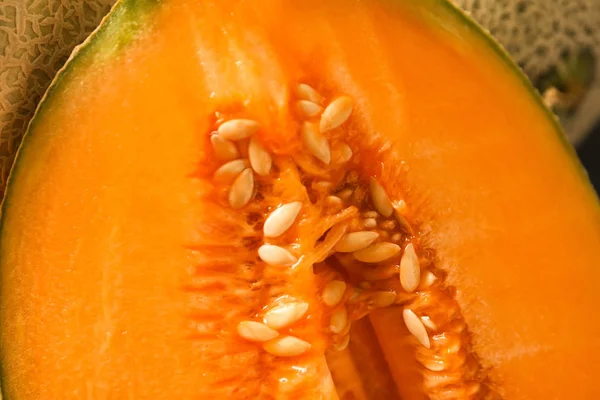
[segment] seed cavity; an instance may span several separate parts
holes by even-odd
[[[379,213],[385,217],[390,217],[394,210],[391,202],[387,193],[383,187],[375,178],[371,177],[369,181],[369,185],[371,197],[374,206]]]
[[[266,312],[263,319],[266,325],[277,330],[284,328],[293,324],[304,317],[309,308],[309,304],[305,302],[293,302],[279,305]]]
[[[348,319],[347,310],[345,306],[343,306],[333,311],[331,316],[330,323],[330,331],[337,334],[342,332],[346,327],[348,323]]]
[[[213,178],[216,182],[224,184],[229,184],[234,181],[237,176],[245,169],[250,165],[246,159],[237,159],[228,162],[224,164],[214,172]]]
[[[233,160],[240,157],[240,154],[234,143],[228,140],[217,134],[213,134],[210,138],[216,157],[222,161],[226,161]]]
[[[294,223],[302,207],[302,203],[298,201],[282,205],[272,212],[265,221],[263,229],[264,235],[266,237],[278,237],[287,231]]]
[[[343,253],[349,253],[364,249],[370,245],[379,237],[379,233],[371,231],[360,231],[356,232],[352,232],[345,235],[342,238],[336,245],[334,248],[335,251]]]
[[[248,119],[233,119],[224,122],[219,126],[217,130],[218,134],[224,138],[232,141],[236,141],[248,138],[254,134],[260,128],[260,124],[256,121]]]
[[[229,204],[234,209],[239,209],[247,205],[252,197],[254,189],[254,176],[252,170],[249,168],[245,168],[235,179],[230,189],[229,196]]]
[[[305,118],[310,118],[318,116],[323,110],[323,107],[318,104],[308,100],[299,100],[296,105],[297,105],[297,109],[300,115]]]
[[[369,263],[375,263],[384,261],[396,255],[400,251],[400,247],[396,244],[388,242],[379,242],[371,245],[361,250],[353,252],[353,256],[359,261]]]
[[[400,281],[403,289],[408,292],[412,292],[416,290],[420,282],[420,266],[418,257],[413,244],[409,243],[405,248],[400,261]]]
[[[282,336],[284,337],[279,337],[267,342],[263,346],[264,350],[275,356],[282,357],[294,357],[308,352],[311,348],[311,344],[303,340],[293,336]]]
[[[406,326],[409,332],[426,348],[430,348],[430,340],[426,329],[421,320],[412,310],[407,308],[403,310],[403,318]]]
[[[238,324],[237,329],[238,334],[243,338],[250,341],[257,342],[265,342],[276,338],[279,334],[278,332],[266,325],[262,323],[254,321],[243,321]]]
[[[340,96],[332,101],[325,109],[322,114],[319,128],[322,133],[336,128],[342,125],[351,115],[353,107],[353,100],[348,96]]]
[[[272,164],[272,160],[271,156],[261,145],[255,137],[250,138],[248,153],[251,166],[254,171],[260,176],[265,176],[269,174],[271,170]]]
[[[322,96],[311,86],[307,84],[302,83],[296,86],[296,96],[300,99],[309,101],[318,104],[322,104],[323,100],[324,100]]]
[[[258,254],[261,259],[269,265],[290,266],[294,264],[298,261],[296,257],[291,253],[287,250],[281,247],[275,245],[267,244],[263,244],[258,250]]]
[[[324,304],[330,307],[336,306],[342,299],[345,292],[347,286],[345,282],[340,280],[334,280],[327,283],[324,288],[322,293],[322,297]]]
[[[330,147],[326,137],[320,133],[316,124],[308,122],[304,122],[301,129],[302,141],[312,155],[325,164],[330,165],[331,157]]]

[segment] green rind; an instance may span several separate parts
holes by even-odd
[[[19,162],[25,151],[33,130],[61,89],[61,85],[79,70],[93,63],[103,63],[118,55],[122,49],[137,38],[149,26],[151,13],[161,4],[161,0],[119,0],[97,28],[81,45],[76,48],[65,65],[58,73],[38,106],[25,134],[17,155],[7,183],[6,194],[0,208],[0,239],[3,231],[5,210],[10,202],[12,182],[22,167]],[[426,19],[436,21],[432,25],[449,32],[452,36],[460,38],[478,39],[484,42],[518,78],[531,95],[535,103],[542,109],[554,128],[565,149],[571,156],[582,178],[589,189],[591,195],[596,199],[595,193],[589,181],[587,173],[579,161],[574,149],[568,141],[555,115],[545,106],[539,93],[520,68],[513,62],[508,53],[488,32],[463,11],[448,0],[391,0],[395,2],[402,1],[407,3]],[[5,393],[0,380],[0,393],[3,400],[8,400]],[[1,361],[0,363],[0,379],[4,376]]]

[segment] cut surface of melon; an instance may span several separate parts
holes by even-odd
[[[21,148],[3,208],[0,250],[0,344],[3,394],[9,399],[88,398],[263,399],[441,399],[460,398],[513,399],[590,398],[600,394],[594,375],[600,319],[594,311],[600,270],[600,211],[597,200],[560,132],[520,74],[478,29],[443,1],[294,2],[274,0],[257,2],[172,0],[163,2],[125,0],[116,6],[108,20],[70,62],[44,99]]]

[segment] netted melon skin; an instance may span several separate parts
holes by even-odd
[[[457,5],[465,10],[503,45],[536,86],[542,90],[544,85],[543,77],[554,70],[563,68],[569,59],[577,58],[584,52],[588,52],[591,57],[591,79],[586,83],[584,100],[574,108],[572,115],[560,119],[571,142],[578,144],[600,119],[600,1],[594,0],[453,0]]]
[[[7,178],[22,137],[39,101],[57,72],[62,67],[75,46],[81,43],[98,25],[103,17],[109,10],[115,0],[1,0],[0,6],[0,196],[3,194]]]

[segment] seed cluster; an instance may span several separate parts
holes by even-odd
[[[407,217],[407,206],[403,199],[391,199],[385,187],[374,176],[362,178],[358,172],[344,165],[352,161],[353,151],[347,143],[332,140],[329,134],[347,122],[353,112],[353,100],[347,95],[336,96],[326,104],[325,97],[308,84],[299,84],[295,89],[295,111],[301,119],[299,134],[310,159],[295,156],[291,158],[307,177],[306,186],[315,198],[281,203],[267,214],[262,225],[262,242],[257,247],[257,258],[269,268],[291,268],[299,262],[300,255],[290,246],[271,243],[272,239],[284,237],[302,217],[303,209],[315,203],[319,204],[323,213],[331,222],[330,228],[316,244],[311,253],[301,255],[314,264],[314,272],[323,284],[319,289],[319,296],[326,309],[327,323],[324,329],[331,333],[331,348],[340,351],[347,349],[352,321],[361,318],[374,309],[396,305],[402,307],[404,324],[421,350],[417,358],[425,368],[425,384],[430,393],[457,393],[462,389],[469,397],[479,389],[476,379],[460,369],[470,362],[464,345],[466,332],[464,322],[457,323],[457,313],[426,314],[436,300],[450,302],[450,296],[444,294],[437,272],[429,268],[430,260],[422,251],[417,236]],[[249,205],[257,193],[255,178],[269,176],[273,170],[273,157],[260,141],[260,122],[239,118],[221,122],[210,139],[216,158],[223,162],[213,174],[213,181],[228,186],[228,206],[239,211]],[[290,333],[288,329],[309,316],[309,302],[284,295],[254,319],[244,320],[237,325],[237,334],[244,339],[261,345],[266,352],[276,357],[294,357],[311,351],[311,343]],[[438,379],[442,372],[447,378]]]

